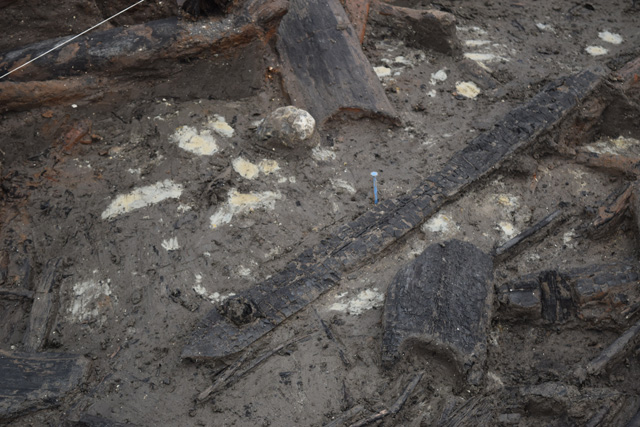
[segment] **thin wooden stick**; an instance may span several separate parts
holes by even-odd
[[[372,415],[369,417],[356,423],[351,425],[350,427],[362,427],[370,424],[381,419],[390,414],[394,414],[398,413],[405,403],[408,398],[424,375],[424,372],[419,372],[405,388],[403,392],[393,405],[388,409],[384,409],[377,413]]]

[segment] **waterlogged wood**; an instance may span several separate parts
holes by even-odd
[[[597,357],[588,363],[585,370],[591,375],[598,374],[617,358],[622,358],[626,350],[627,352],[635,341],[637,345],[637,339],[640,334],[640,321],[639,321],[626,331],[611,344]]]
[[[152,71],[178,59],[188,57],[203,57],[221,52],[232,51],[257,39],[267,40],[272,36],[287,8],[287,0],[249,0],[235,14],[195,22],[181,21],[175,17],[132,26],[115,28],[103,31],[92,32],[73,41],[0,80],[0,104],[4,98],[4,93],[6,81],[19,81],[44,80],[95,73],[121,74],[141,70]],[[69,39],[69,36],[37,43],[0,56],[0,76],[8,72]]]
[[[34,352],[40,350],[44,343],[48,335],[49,329],[49,322],[54,300],[54,295],[52,292],[56,277],[56,271],[60,263],[60,259],[53,259],[48,261],[41,275],[34,291],[32,308],[30,314],[30,321],[29,326],[24,336],[23,346],[25,351],[30,352]]]
[[[85,376],[88,366],[88,361],[82,356],[60,353],[29,353],[7,352],[0,349],[0,370],[2,378],[0,382],[0,421],[9,419],[27,411],[56,406],[64,395],[79,385]]]
[[[533,226],[496,248],[493,255],[500,261],[509,256],[513,256],[517,251],[521,251],[526,242],[530,244],[534,241],[534,235],[539,240],[551,229],[553,224],[557,224],[561,222],[562,209],[558,209],[547,216]]]
[[[399,271],[389,286],[386,296],[383,315],[382,362],[387,367],[392,367],[406,353],[411,351],[413,347],[434,351],[447,360],[463,375],[468,375],[471,368],[483,367],[486,357],[487,335],[493,298],[492,280],[493,274],[493,258],[469,243],[453,240],[444,243],[431,245],[420,255]]]
[[[322,123],[334,116],[343,113],[359,116],[370,116],[384,118],[396,121],[396,115],[373,68],[361,49],[360,40],[338,0],[289,0],[289,11],[282,21],[278,31],[277,48],[283,64],[282,70],[284,85],[292,104],[308,111],[318,123]]]
[[[578,268],[566,271],[551,270],[530,274],[500,285],[497,289],[498,302],[500,302],[499,315],[504,318],[519,321],[539,320],[550,323],[563,323],[574,319],[578,319],[600,325],[626,327],[628,320],[628,311],[640,302],[640,270],[634,264],[605,264]]]
[[[337,284],[344,272],[355,269],[382,252],[435,213],[438,209],[465,189],[497,168],[516,151],[534,143],[541,134],[551,131],[598,87],[602,77],[596,72],[589,70],[551,83],[526,104],[511,111],[490,130],[471,140],[464,149],[454,155],[443,167],[410,193],[393,200],[382,201],[357,219],[336,229],[331,236],[316,246],[304,251],[278,274],[226,301],[224,306],[212,309],[194,331],[190,341],[183,349],[182,357],[197,360],[218,359],[238,353]]]

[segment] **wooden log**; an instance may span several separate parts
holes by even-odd
[[[623,219],[628,209],[632,193],[632,186],[627,184],[622,191],[618,191],[607,198],[608,202],[605,206],[599,207],[597,215],[589,224],[586,231],[591,237],[600,238],[611,233],[611,230],[617,230],[617,226]]]
[[[462,191],[497,168],[516,151],[534,143],[543,132],[551,130],[599,86],[600,76],[592,71],[586,71],[550,84],[526,104],[511,111],[490,130],[471,140],[464,149],[457,153],[437,172],[411,192],[394,200],[383,201],[355,220],[340,227],[318,245],[304,251],[282,271],[256,286],[224,302],[247,308],[245,316],[226,316],[229,311],[222,307],[213,308],[196,328],[189,342],[183,349],[182,357],[196,360],[219,359],[241,351],[337,284],[343,272],[356,268],[382,252],[392,244],[420,225],[448,201],[453,199]]]
[[[60,259],[56,258],[48,261],[34,291],[33,303],[30,315],[30,322],[27,330],[25,333],[23,343],[24,350],[28,352],[34,352],[41,349],[48,335],[50,316],[54,300],[54,296],[52,290],[56,277],[56,271],[60,263]]]
[[[609,154],[603,153],[604,154],[595,153],[585,150],[579,149],[576,158],[576,162],[597,169],[601,169],[610,173],[625,176],[635,180],[640,176],[640,157]]]
[[[63,77],[84,75],[88,72],[97,73],[121,74],[136,71],[157,69],[180,58],[206,56],[247,45],[257,39],[266,41],[272,36],[287,8],[286,0],[250,0],[236,13],[227,17],[191,22],[180,21],[175,17],[127,27],[120,27],[88,34],[43,57],[6,77],[0,84],[0,103],[3,103],[6,80],[17,81],[46,80]],[[68,39],[64,37],[34,44],[0,56],[0,75],[7,73]]]
[[[407,45],[415,48],[431,50],[445,54],[456,55],[461,51],[461,46],[456,33],[455,18],[452,14],[435,10],[419,10],[396,6],[377,0],[372,3],[369,18],[377,24],[393,30],[394,36],[405,41]]]
[[[0,381],[0,421],[6,421],[28,411],[56,406],[64,395],[75,388],[81,383],[87,372],[88,362],[84,357],[72,354],[56,353],[16,353],[0,350],[0,371],[2,375],[2,381]]]
[[[471,382],[476,381],[486,359],[486,345],[494,292],[491,282],[493,275],[493,258],[469,243],[453,240],[444,243],[431,245],[420,255],[400,270],[389,285],[386,295],[383,315],[382,364],[389,369],[405,354],[413,352],[413,347],[432,351],[440,355],[443,359],[452,361],[452,367]]]
[[[621,358],[626,350],[629,350],[634,342],[637,344],[637,339],[640,334],[640,321],[639,321],[626,331],[612,343],[595,358],[586,365],[586,372],[591,375],[596,375],[604,369],[617,358]]]
[[[497,298],[500,303],[498,315],[503,318],[521,321],[541,320],[552,323],[563,323],[577,318],[595,324],[619,327],[628,325],[629,314],[640,301],[640,289],[637,285],[640,275],[637,266],[626,264],[605,264],[578,268],[565,271],[550,270],[527,275],[501,285],[497,287]]]
[[[361,45],[363,43],[366,31],[366,27],[371,4],[371,0],[340,0],[360,41]]]
[[[493,253],[494,258],[499,262],[504,260],[507,256],[511,256],[515,255],[517,251],[521,251],[525,243],[531,244],[534,240],[534,235],[537,241],[538,240],[556,225],[560,223],[562,219],[562,210],[558,209],[545,217],[533,226],[496,248]]]
[[[377,117],[397,122],[396,115],[373,68],[362,51],[359,39],[344,10],[338,0],[290,0],[289,11],[282,21],[278,31],[277,47],[282,63],[282,72],[285,89],[292,104],[309,112],[319,124],[339,114]]]

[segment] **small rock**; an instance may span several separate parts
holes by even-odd
[[[306,111],[292,106],[282,107],[277,109],[267,116],[263,122],[258,126],[257,133],[261,139],[276,142],[286,146],[295,146],[311,138],[315,130],[315,119]]]

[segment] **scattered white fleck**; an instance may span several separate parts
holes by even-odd
[[[356,297],[347,302],[336,302],[329,307],[329,310],[334,311],[340,311],[347,312],[352,315],[359,315],[368,310],[381,306],[384,301],[384,294],[376,288],[361,291]],[[342,299],[347,294],[341,294],[336,297],[336,299]]]
[[[241,265],[239,265],[237,271],[238,275],[244,277],[249,277],[252,275],[252,271],[248,268]]]
[[[407,66],[412,66],[413,64],[412,62],[403,56],[398,56],[394,58],[393,63]]]
[[[191,210],[192,210],[192,206],[183,204],[179,204],[177,208],[177,211],[181,213],[187,212]]]
[[[541,23],[537,23],[536,26],[539,30],[544,31],[548,31],[546,30],[552,31],[553,29],[551,25]]]
[[[447,77],[448,77],[446,72],[443,68],[435,73],[432,73],[431,76],[430,82],[433,86],[434,85],[438,82],[442,82],[446,81]]]
[[[214,214],[210,218],[210,223],[212,228],[216,228],[219,226],[230,222],[234,215],[249,212],[259,208],[268,209],[274,209],[276,201],[284,197],[278,192],[267,191],[259,193],[252,192],[250,193],[239,193],[236,188],[229,191],[228,201]]]
[[[504,61],[508,61],[508,59],[504,57],[496,55],[492,53],[464,53],[464,56],[468,59],[478,62],[483,62]]]
[[[447,234],[454,230],[458,228],[456,224],[449,217],[441,213],[428,220],[422,227],[422,231],[425,232],[443,233]]]
[[[430,90],[427,94],[428,97],[433,98],[437,96],[437,94],[436,90]]]
[[[499,223],[497,228],[508,238],[510,238],[517,233],[517,231],[513,224],[509,222],[503,221]]]
[[[73,286],[73,297],[69,310],[72,320],[79,322],[83,322],[96,321],[100,324],[104,322],[105,318],[102,312],[100,311],[111,305],[111,292],[109,284],[110,280],[105,281],[88,280],[83,282],[78,283]]]
[[[170,198],[180,198],[183,189],[182,185],[177,184],[170,180],[166,180],[152,185],[138,188],[127,194],[117,196],[116,198],[102,214],[102,219],[109,219],[122,214],[154,204],[155,204]]]
[[[587,53],[593,56],[599,56],[604,55],[608,53],[607,49],[600,46],[589,46],[585,48],[585,49]]]
[[[376,74],[380,79],[391,76],[391,69],[387,67],[381,66],[377,67],[374,67],[374,71]]]
[[[207,289],[203,286],[197,283],[193,288],[196,294],[203,298],[208,299],[211,303],[216,304],[221,302],[235,295],[235,293],[230,293],[223,295],[218,292],[209,293]]]
[[[295,184],[296,182],[296,177],[294,176],[290,176],[288,179],[290,183]]]
[[[219,135],[228,138],[232,137],[234,134],[234,129],[228,124],[223,116],[214,115],[214,120],[209,121],[208,126],[215,132]]]
[[[139,175],[141,174],[141,169],[139,168],[132,168],[128,169],[128,172],[132,174]]]
[[[346,191],[350,194],[355,194],[356,190],[351,184],[344,180],[338,179],[331,179],[331,182],[335,189],[341,189]]]
[[[316,160],[317,161],[325,161],[334,160],[336,157],[336,153],[331,150],[323,148],[319,146],[315,146],[311,151],[312,158]]]
[[[575,230],[571,230],[564,233],[563,238],[563,242],[567,247],[571,248],[575,248],[575,244],[571,242],[573,242],[573,240],[576,236]]]
[[[79,106],[76,104],[72,104],[71,107],[75,109]]]
[[[219,151],[216,141],[209,130],[205,130],[198,132],[195,128],[188,126],[182,126],[171,136],[171,140],[177,143],[180,148],[198,155],[212,155]]]
[[[274,160],[264,159],[259,162],[258,167],[259,167],[261,172],[268,175],[276,172],[281,169],[280,168],[278,162]]]
[[[456,82],[456,89],[457,93],[467,98],[471,99],[475,98],[479,95],[481,91],[475,83],[471,82]]]
[[[491,43],[491,41],[489,40],[465,40],[465,45],[469,47],[477,47],[487,45]]]
[[[179,243],[178,245],[177,237],[173,237],[168,240],[163,240],[161,244],[161,245],[165,250],[170,251],[174,251],[180,248]]]
[[[613,45],[618,45],[622,43],[623,41],[623,37],[618,34],[612,33],[608,31],[603,31],[598,34],[600,39],[608,43],[615,44]]]
[[[500,194],[496,196],[496,198],[497,202],[505,207],[516,208],[518,207],[518,197],[514,196],[510,194]]]
[[[235,171],[244,178],[251,180],[255,179],[259,175],[260,170],[258,166],[245,159],[240,156],[232,161],[232,166]]]

